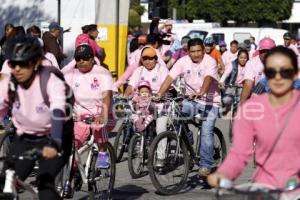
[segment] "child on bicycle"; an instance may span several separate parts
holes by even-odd
[[[133,99],[134,107],[137,113],[133,116],[133,120],[135,124],[136,128],[138,132],[141,132],[146,129],[146,128],[153,120],[154,107],[151,102],[152,91],[150,85],[151,84],[147,81],[141,81],[138,86],[138,93]]]

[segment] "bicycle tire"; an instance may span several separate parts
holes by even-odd
[[[134,151],[137,149],[138,151],[141,150],[136,148],[139,140],[141,146],[141,136],[135,135],[131,138],[129,145],[128,152],[128,167],[130,174],[133,179],[139,178],[143,176],[144,160],[144,152],[138,152]],[[141,155],[140,162],[138,167],[136,171],[135,168],[133,161],[137,152],[138,156]]]
[[[103,175],[107,170],[108,169],[101,170],[103,169],[98,169],[95,167],[98,155],[98,152],[94,152],[92,159],[91,164],[89,168],[90,172],[89,177],[90,180],[88,184],[89,196],[91,200],[93,200],[98,199],[96,200],[102,199],[104,200],[111,199],[111,194],[113,190],[115,181],[116,169],[116,161],[115,152],[113,147],[110,142],[107,142],[107,151],[109,154],[110,162],[110,166],[108,170],[110,171],[110,177],[109,181],[108,188],[107,190],[101,191],[97,187],[97,180],[98,176]]]
[[[180,181],[172,188],[168,189],[170,188],[165,187],[161,184],[156,176],[156,170],[154,166],[154,160],[156,152],[157,147],[160,141],[165,138],[169,138],[178,142],[177,140],[177,136],[175,132],[167,131],[166,131],[157,135],[154,139],[150,147],[149,153],[148,164],[149,176],[150,174],[151,181],[154,186],[159,194],[168,195],[173,195],[179,192],[184,186],[186,184],[189,172],[189,156],[187,148],[185,144],[181,140],[180,143],[182,155],[184,173],[179,177],[182,177]],[[168,167],[167,165],[166,168]]]
[[[6,156],[9,154],[9,150],[12,140],[12,136],[13,138],[14,134],[15,133],[6,131],[5,133],[1,135],[0,144],[0,157]],[[1,173],[3,172],[2,168],[3,170],[3,163],[2,161],[0,165]]]
[[[119,163],[121,161],[125,151],[124,139],[125,135],[124,129],[124,125],[122,124],[118,131],[114,141],[114,146],[113,144],[115,154],[116,156],[116,162]]]
[[[216,147],[214,143],[214,156],[213,156],[215,161],[217,161],[218,158],[218,163],[215,164],[217,165],[221,164],[224,160],[227,154],[227,149],[225,139],[223,134],[219,129],[215,127],[213,130],[214,134],[215,135],[216,135],[219,142],[221,146],[220,147]]]

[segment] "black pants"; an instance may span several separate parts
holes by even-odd
[[[61,199],[57,193],[55,187],[55,178],[62,168],[66,160],[65,155],[60,157],[56,157],[52,159],[47,159],[41,158],[39,162],[39,168],[37,174],[37,183],[39,194],[39,199],[44,200],[52,200]],[[30,150],[34,148],[38,148],[42,149],[49,141],[49,137],[37,137],[15,136],[13,140],[12,145],[10,148],[10,155],[22,155],[23,152]],[[13,165],[15,172],[19,179],[23,181],[29,176],[32,171],[36,161],[26,160],[17,160]]]

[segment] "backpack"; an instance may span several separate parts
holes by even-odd
[[[75,100],[74,96],[70,87],[66,82],[64,78],[64,76],[61,71],[54,67],[49,67],[39,66],[38,73],[40,76],[40,87],[42,96],[45,104],[49,107],[50,107],[49,97],[47,93],[47,85],[50,77],[52,73],[58,78],[64,82],[65,83],[66,93],[67,98],[66,99],[66,105],[72,105],[70,106],[66,106],[65,112],[67,117],[67,119],[64,124],[64,131],[62,141],[62,147],[64,151],[64,155],[68,156],[71,152],[72,143],[74,136],[74,124],[72,116],[72,108],[74,104]],[[17,92],[17,83],[14,77],[12,76],[11,75],[10,86],[8,91],[9,105],[9,109],[11,113],[14,101],[18,99]]]

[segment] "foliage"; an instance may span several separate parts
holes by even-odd
[[[129,27],[133,28],[141,25],[141,21],[140,18],[144,13],[145,12],[145,8],[144,7],[140,5],[140,1],[138,0],[130,0],[130,4],[129,17]]]
[[[250,21],[260,23],[274,23],[278,21],[284,20],[289,18],[291,14],[292,7],[294,2],[293,0],[169,0],[169,16],[172,16],[172,7],[177,8],[177,18],[179,19],[183,18],[190,19],[204,19],[207,21],[224,23],[228,20],[235,20],[238,24],[250,22]],[[185,1],[186,6],[182,5]]]
[[[129,19],[128,26],[131,28],[133,28],[141,25],[141,21],[140,16],[135,10],[131,9],[129,11]]]

